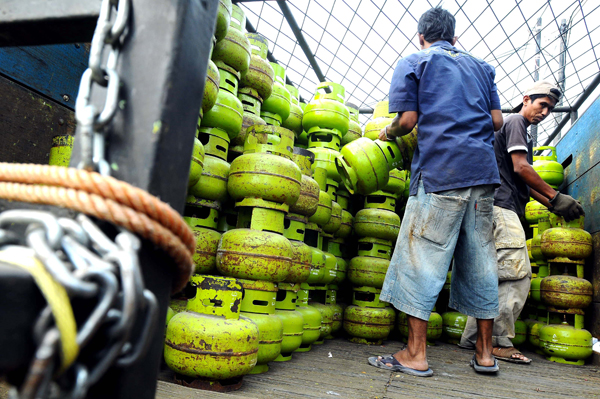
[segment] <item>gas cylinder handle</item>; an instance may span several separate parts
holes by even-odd
[[[552,158],[555,160],[557,159],[556,148],[557,147],[549,146],[540,146],[538,147],[534,147],[533,150],[534,152],[541,151],[549,150],[551,153],[550,155],[544,156],[547,160],[547,158]]]

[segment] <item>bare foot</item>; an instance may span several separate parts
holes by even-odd
[[[494,347],[492,350],[492,355],[499,359],[504,360],[511,361],[508,359],[512,359],[519,360],[525,363],[530,363],[532,359],[530,359],[525,356],[517,349],[513,347]]]
[[[409,353],[408,349],[403,349],[403,350],[396,352],[393,356],[399,363],[406,367],[421,371],[425,371],[429,369],[428,363],[426,357],[417,356],[413,356]],[[382,357],[378,357],[378,360],[382,361]],[[391,367],[392,365],[388,363],[386,365]]]
[[[481,366],[492,366],[495,364],[495,360],[494,356],[490,353],[480,354],[476,352],[476,359],[477,363]]]

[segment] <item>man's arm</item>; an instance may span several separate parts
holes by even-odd
[[[499,109],[492,109],[491,112],[492,119],[493,123],[494,131],[497,131],[501,129],[503,125],[503,120],[502,111]]]
[[[418,113],[415,111],[404,111],[406,112],[398,113],[389,125],[381,130],[379,136],[379,140],[392,140],[396,137],[400,137],[405,135],[409,133],[413,130],[417,123],[418,119]]]
[[[530,192],[530,196],[540,203],[548,208],[552,208],[552,206],[549,201],[550,200],[536,191],[537,190],[531,189]]]
[[[512,159],[514,171],[530,188],[543,197],[549,200],[555,197],[556,191],[545,182],[542,179],[539,175],[527,161],[527,153],[524,151],[514,151],[510,153]]]
[[[523,181],[531,188],[531,196],[544,205],[552,212],[564,217],[566,221],[577,219],[581,216],[585,215],[584,211],[580,203],[569,195],[559,193],[544,182],[534,169],[527,161],[525,151],[514,151],[510,153],[513,162],[514,172],[520,176]]]

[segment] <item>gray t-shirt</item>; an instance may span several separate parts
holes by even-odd
[[[500,187],[496,189],[494,205],[514,211],[518,216],[523,216],[525,212],[525,206],[529,199],[529,195],[530,191],[528,186],[514,171],[511,153],[515,151],[523,151],[527,152],[527,162],[532,165],[533,157],[533,144],[530,136],[527,130],[529,123],[526,118],[519,114],[512,114],[504,118],[504,124],[500,130],[495,133],[494,149],[498,167],[500,174],[501,183]]]

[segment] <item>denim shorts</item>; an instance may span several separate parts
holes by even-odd
[[[394,251],[381,292],[380,299],[393,305],[399,310],[423,320],[428,320],[445,281],[450,264],[454,255],[449,306],[466,315],[481,319],[494,319],[498,314],[498,280],[496,251],[493,233],[493,204],[494,186],[484,185],[426,194],[420,180],[417,195],[409,197],[404,217]]]

